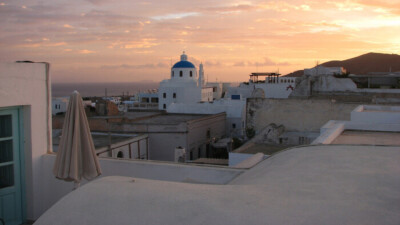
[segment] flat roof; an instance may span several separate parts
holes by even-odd
[[[280,151],[294,146],[295,145],[276,145],[266,144],[256,143],[252,143],[247,146],[244,146],[244,148],[239,148],[233,151],[235,153],[240,153],[251,154],[262,153],[266,155],[271,155],[276,153]]]
[[[349,78],[400,78],[400,74],[393,73],[389,73],[383,74],[383,73],[381,74],[368,74],[352,75],[354,74],[350,75],[349,74]]]
[[[202,118],[213,116],[217,114],[221,114],[222,113],[210,114],[194,114],[172,113],[167,113],[160,111],[137,111],[133,112],[127,112],[122,115],[116,116],[96,116],[90,118],[94,118],[111,119],[109,118],[119,119],[125,123],[138,124],[150,124],[171,125],[175,125],[180,123]]]
[[[183,122],[187,122],[193,120],[202,118],[212,116],[212,114],[166,114],[161,114],[153,117],[147,118],[142,119],[142,120],[135,121],[132,123],[141,124],[178,124]]]
[[[276,154],[243,173],[226,185],[195,184],[149,180],[115,176],[102,178],[89,183],[68,194],[42,215],[35,224],[143,224],[276,224],[400,224],[400,152],[398,147],[376,146],[321,145],[293,148]]]
[[[361,144],[370,145],[379,145],[396,146],[400,146],[400,133],[396,132],[391,132],[369,131],[349,130],[345,130],[335,139],[330,143],[333,144],[353,144],[357,145]]]
[[[130,119],[136,119],[146,117],[156,116],[161,114],[164,112],[156,111],[135,111],[133,112],[125,112],[123,116],[124,117]]]
[[[134,137],[139,136],[139,134],[119,134],[111,133],[109,137],[108,133],[102,132],[91,132],[91,134],[95,148],[95,149],[99,149],[106,146],[124,141],[125,141]],[[53,136],[52,140],[53,146],[53,152],[57,152],[59,144],[61,132],[61,130],[57,129],[53,129]]]

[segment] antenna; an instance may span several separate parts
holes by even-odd
[[[316,63],[316,74],[318,77],[319,74],[319,70],[318,72],[319,66],[319,60],[317,60]]]

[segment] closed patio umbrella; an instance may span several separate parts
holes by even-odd
[[[82,177],[88,180],[92,179],[100,175],[101,171],[98,159],[95,150],[88,122],[83,105],[82,99],[80,95],[77,91],[74,91],[70,97],[70,99],[64,121],[63,128],[53,172],[57,178],[67,181],[75,181],[75,187],[79,186]]]

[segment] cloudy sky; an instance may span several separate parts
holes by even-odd
[[[284,0],[280,1],[194,0],[117,0],[0,0],[0,62],[10,62],[18,60],[47,61],[51,63],[51,73],[53,82],[131,82],[148,80],[157,81],[168,78],[170,66],[178,60],[182,51],[186,51],[190,60],[197,65],[202,61],[209,81],[243,81],[248,79],[248,74],[252,72],[277,71],[284,74],[300,69],[314,66],[317,61],[323,62],[335,59],[346,59],[370,52],[376,52],[400,54],[400,0]]]

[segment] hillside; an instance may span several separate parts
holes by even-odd
[[[357,75],[366,74],[370,72],[388,72],[391,67],[391,71],[395,72],[400,71],[400,55],[394,54],[371,53],[367,53],[367,54],[341,61],[337,60],[333,61],[329,61],[321,64],[320,65],[328,67],[343,67],[349,72]],[[284,76],[298,77],[303,75],[303,70],[299,70],[286,75]]]

